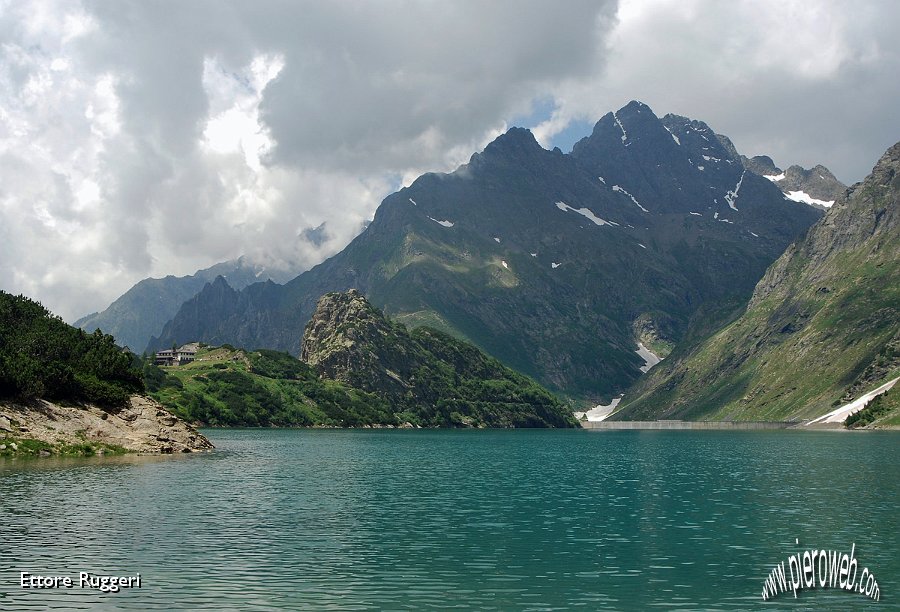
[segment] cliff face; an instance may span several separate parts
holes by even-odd
[[[407,350],[408,335],[404,328],[392,323],[378,311],[354,288],[345,293],[330,293],[322,296],[312,317],[307,325],[301,342],[300,359],[316,369],[322,377],[340,381],[367,391],[402,392],[405,386],[402,380],[423,364],[417,352]]]
[[[825,414],[834,406],[871,388],[900,371],[900,142],[887,151],[864,182],[852,187],[845,198],[837,202],[803,239],[792,245],[767,271],[755,290],[744,315],[693,349],[672,356],[626,397],[617,418],[805,419]]]
[[[409,333],[403,325],[392,322],[376,309],[356,289],[343,293],[331,293],[323,296],[305,329],[300,352],[301,359],[317,370],[321,377],[337,380],[387,400],[398,419],[428,426],[459,427],[566,427],[575,425],[569,410],[535,382],[507,368],[472,345],[425,326]]]
[[[212,449],[213,445],[191,426],[177,418],[155,401],[143,396],[133,395],[124,407],[114,412],[93,406],[66,406],[42,400],[26,404],[0,403],[0,440],[5,450],[16,450],[17,440],[37,440],[52,446],[90,444],[101,448],[106,445],[140,453],[185,453]]]

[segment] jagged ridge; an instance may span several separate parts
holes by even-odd
[[[696,316],[707,322],[746,300],[765,268],[821,214],[808,206],[787,201],[773,182],[746,171],[706,124],[672,116],[659,120],[646,105],[634,102],[598,121],[593,133],[568,154],[542,149],[527,130],[511,129],[451,175],[427,174],[383,201],[371,225],[342,252],[281,287],[256,284],[236,293],[217,283],[206,288],[168,324],[153,348],[194,340],[298,352],[301,331],[314,310],[317,295],[356,287],[397,319],[412,326],[426,324],[471,341],[502,362],[569,396],[603,399],[619,393],[641,375],[642,360],[635,351],[646,330],[653,330],[661,348],[681,341]]]
[[[768,420],[805,419],[823,415],[835,406],[895,375],[900,365],[900,154],[900,143],[887,151],[864,182],[853,187],[802,240],[792,245],[768,270],[756,288],[744,315],[700,345],[671,357],[623,400],[623,408],[614,418],[694,418]]]

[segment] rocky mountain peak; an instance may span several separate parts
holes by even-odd
[[[338,347],[347,349],[366,337],[384,332],[389,325],[383,315],[373,308],[357,289],[351,289],[345,292],[333,292],[323,295],[319,300],[312,316],[305,329],[301,345],[300,356],[301,360],[313,366],[326,361],[331,350]]]
[[[616,111],[606,114],[595,125],[592,135],[581,142],[594,141],[594,145],[609,142],[618,146],[627,148],[638,142],[649,144],[660,139],[664,142],[670,140],[660,120],[649,106],[639,101],[633,101]]]
[[[321,377],[340,381],[385,399],[399,416],[416,414],[419,421],[436,425],[459,427],[565,427],[574,425],[571,415],[565,407],[545,390],[486,355],[472,345],[424,327],[410,332],[403,325],[391,322],[382,312],[373,307],[359,291],[352,289],[346,292],[333,292],[322,296],[304,334],[301,349],[301,359],[315,368]]]
[[[528,130],[514,128],[494,141],[468,165],[449,175],[428,174],[383,201],[371,226],[340,253],[279,288],[252,285],[236,296],[234,309],[188,304],[164,333],[162,343],[196,340],[297,351],[319,295],[356,287],[411,328],[427,325],[473,341],[504,363],[574,397],[608,400],[642,373],[632,322],[646,314],[673,343],[682,338],[697,308],[731,296],[746,299],[768,265],[821,215],[808,206],[789,202],[772,182],[742,169],[706,124],[681,118],[672,129],[684,129],[684,139],[669,131],[647,106],[636,101],[603,118],[569,155],[542,149]],[[324,300],[306,339],[324,340],[304,349],[304,359],[313,361],[328,350],[327,364],[366,363],[360,343],[379,335],[348,331],[360,323],[347,317],[353,295]],[[329,321],[345,317],[347,328]],[[338,356],[337,349],[349,344],[351,350]],[[322,315],[324,305],[333,311],[327,318]]]
[[[512,127],[506,132],[498,137],[486,146],[482,155],[489,157],[495,156],[512,157],[533,156],[533,155],[546,152],[537,141],[532,133],[529,129],[518,127]]]
[[[384,351],[383,340],[392,333],[393,327],[383,314],[372,306],[358,290],[352,289],[345,292],[333,292],[323,295],[319,300],[315,311],[305,328],[300,349],[300,359],[318,370],[322,376],[370,389],[372,384],[364,384],[359,379],[364,372],[371,373],[375,372],[384,385],[390,386],[394,384],[379,361],[382,356],[392,360],[398,357]]]
[[[778,167],[769,156],[755,156],[751,158],[739,156],[740,161],[744,168],[773,182],[789,199],[808,204],[821,209],[827,208],[843,197],[846,187],[824,166],[820,164],[808,170],[798,165],[792,165],[785,170]]]
[[[745,168],[753,172],[762,176],[777,176],[783,171],[776,166],[771,157],[763,155],[759,155],[751,158],[741,156],[741,160]]]

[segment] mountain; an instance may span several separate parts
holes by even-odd
[[[239,289],[254,283],[273,279],[283,281],[290,280],[295,274],[269,270],[241,258],[224,262],[183,277],[168,276],[160,279],[148,278],[137,283],[102,312],[90,314],[76,321],[74,326],[90,332],[98,329],[114,336],[120,345],[129,347],[136,352],[142,352],[154,334],[159,334],[165,324],[176,314],[183,303],[198,293],[208,283],[220,276],[227,279],[230,285]]]
[[[534,382],[484,354],[471,344],[426,327],[419,327],[409,333],[403,325],[391,321],[375,308],[356,289],[345,293],[330,293],[321,298],[303,336],[300,359],[318,371],[323,378],[335,380],[382,398],[397,415],[398,420],[433,426],[518,427],[571,427],[576,425],[570,410]]]
[[[659,419],[797,420],[814,418],[900,375],[900,142],[887,151],[864,182],[853,186],[845,197],[837,201],[803,239],[791,245],[760,280],[742,316],[697,346],[676,352],[624,397],[615,419]]]
[[[740,160],[705,123],[673,115],[658,118],[647,105],[635,102],[603,117],[570,154],[542,149],[528,130],[512,128],[451,174],[425,174],[408,187],[385,198],[370,225],[340,253],[284,285],[255,284],[238,291],[219,279],[183,305],[150,348],[195,340],[298,352],[303,329],[322,294],[356,288],[396,320],[413,327],[425,324],[470,341],[497,359],[554,390],[579,398],[609,398],[627,388],[641,373],[646,361],[637,353],[639,341],[662,355],[694,328],[715,323],[745,301],[768,266],[822,214],[820,210],[788,200],[772,182],[744,169]]]
[[[798,165],[792,165],[786,170],[782,170],[775,165],[772,159],[767,156],[756,156],[752,158],[741,156],[741,160],[745,168],[772,181],[792,200],[809,204],[821,208],[828,208],[836,201],[841,199],[845,194],[847,187],[836,178],[826,167],[819,165],[807,170]]]

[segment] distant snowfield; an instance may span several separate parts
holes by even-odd
[[[637,350],[635,352],[645,361],[645,365],[639,369],[644,373],[662,361],[662,359],[641,343],[639,341]]]
[[[610,404],[606,405],[597,405],[594,408],[584,412],[575,412],[574,415],[576,419],[581,420],[582,417],[586,417],[589,422],[595,422],[602,421],[609,417],[614,411],[617,406],[623,397],[619,397],[612,400]]]
[[[627,139],[627,133],[623,125],[617,116],[617,114],[613,111],[613,116],[616,122],[622,133],[621,138],[622,144],[626,143]]]
[[[596,216],[592,211],[587,208],[576,209],[561,201],[556,203],[556,207],[565,212],[570,211],[580,214],[594,223],[599,226],[606,225],[618,225],[617,223],[606,221]]]
[[[829,208],[834,204],[834,200],[829,201],[825,201],[813,198],[810,195],[803,191],[791,191],[786,194],[787,199],[794,201],[811,205],[815,204]]]
[[[669,132],[672,137],[673,140],[676,144],[680,146],[680,141],[678,137],[667,127],[665,129]]]
[[[638,206],[643,212],[649,213],[649,211],[641,205],[633,195],[619,185],[613,185],[612,188],[613,191],[620,193],[630,198],[634,204]]]
[[[731,209],[737,211],[738,209],[735,203],[737,199],[746,171],[743,171],[741,176],[735,187],[732,191],[727,192],[724,197],[726,201]]]
[[[900,380],[900,376],[887,383],[847,404],[846,404],[831,412],[807,423],[808,426],[817,423],[842,423],[849,416],[863,409],[873,399],[891,389]]]
[[[439,220],[429,216],[428,218],[433,221],[445,227],[453,227],[454,223],[450,221],[446,220]]]

